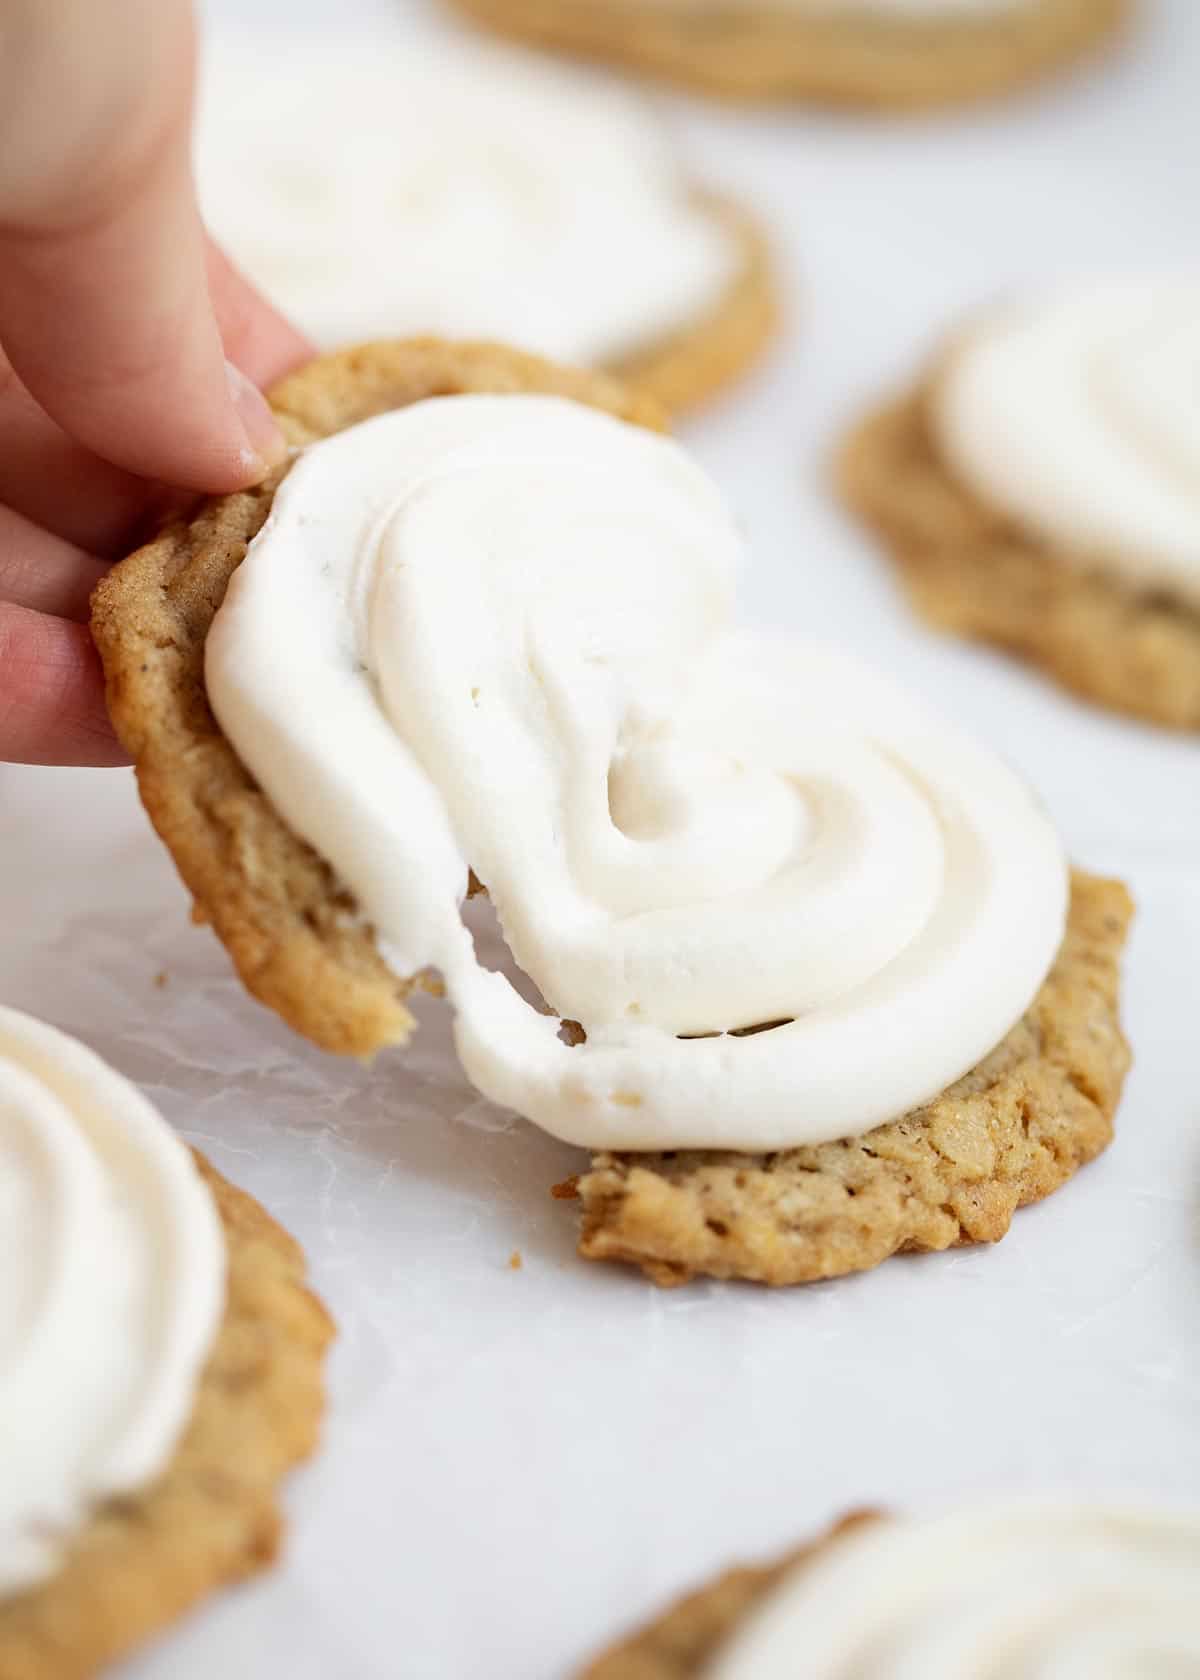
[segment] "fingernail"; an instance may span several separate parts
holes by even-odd
[[[232,362],[226,360],[226,372],[229,388],[247,441],[246,460],[247,473],[252,472],[261,477],[284,458],[287,448],[286,441],[267,403],[258,389]]]

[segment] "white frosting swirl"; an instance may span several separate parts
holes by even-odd
[[[52,1573],[95,1502],[142,1488],[166,1465],[192,1410],[195,1386],[223,1310],[225,1249],[219,1219],[188,1152],[136,1089],[75,1040],[16,1011],[0,1007],[0,1595],[21,1590]]]
[[[864,1680],[1144,1680],[1200,1674],[1200,1514],[1096,1504],[1011,1500],[925,1520],[890,1520],[850,1532],[793,1572],[744,1623],[705,1671],[705,1680]]]
[[[1063,855],[1047,820],[1008,769],[845,655],[733,629],[733,581],[741,544],[715,490],[675,443],[560,398],[515,395],[442,397],[382,416],[314,446],[294,467],[232,584],[207,640],[208,693],[223,728],[292,828],[312,842],[355,892],[399,973],[439,966],[457,1010],[458,1051],[482,1092],[571,1142],[634,1148],[714,1145],[768,1148],[859,1133],[934,1095],[993,1047],[1030,1003],[1061,941],[1067,893]],[[498,975],[480,970],[458,912],[469,863],[488,888],[513,955],[558,1015],[584,1024],[588,1042],[572,1047]],[[791,1023],[749,1036],[689,1039],[783,1019]]]
[[[1020,522],[1070,560],[1103,566],[1148,589],[1161,588],[1200,605],[1200,283],[1182,282],[1127,282],[1095,287],[998,313],[980,323],[954,354],[935,388],[931,411],[939,446],[952,468],[982,499]]]
[[[612,83],[499,48],[409,40],[360,40],[313,47],[272,41],[264,52],[228,43],[207,68],[196,142],[201,201],[213,231],[255,282],[320,344],[423,333],[497,339],[568,362],[618,360],[693,324],[718,308],[742,261],[736,238],[693,198],[651,110],[636,94]]]

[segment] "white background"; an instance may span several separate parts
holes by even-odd
[[[1008,286],[1066,272],[1200,260],[1200,5],[1151,4],[1138,42],[1110,66],[985,113],[893,124],[810,115],[745,115],[668,102],[690,158],[771,218],[790,303],[788,332],[764,370],[685,431],[738,508],[752,544],[745,600],[754,617],[844,637],[953,710],[1018,763],[1049,802],[1079,862],[1129,878],[1141,907],[1128,965],[1126,1018],[1137,1056],[1112,1151],[1046,1204],[1022,1214],[1000,1248],[894,1261],[861,1278],[779,1294],[703,1283],[663,1295],[632,1274],[575,1259],[572,1209],[547,1193],[582,1157],[477,1102],[453,1065],[436,1011],[410,1051],[363,1073],[309,1050],[241,992],[212,936],[188,925],[184,898],[121,773],[0,771],[0,996],[82,1036],[146,1088],[175,1124],[299,1235],[342,1332],[330,1365],[332,1405],[322,1454],[289,1484],[290,1546],[277,1572],[215,1600],[126,1672],[127,1680],[392,1680],[530,1680],[561,1675],[676,1591],[740,1556],[770,1554],[856,1502],[916,1505],[976,1491],[1063,1486],[1200,1498],[1198,991],[1200,951],[1200,747],[1077,705],[998,657],[931,638],[908,619],[882,560],[827,499],[825,465],[836,432],[964,309]],[[229,0],[212,10],[277,25],[394,27],[386,0]]]

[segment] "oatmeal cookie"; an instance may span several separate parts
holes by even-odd
[[[1008,93],[1069,64],[1116,35],[1130,13],[1130,0],[1036,0],[968,18],[889,18],[869,13],[828,15],[786,4],[727,5],[656,0],[452,0],[459,11],[500,34],[647,72],[719,97],[742,100],[798,100],[890,110],[913,110],[962,103]]]
[[[983,501],[955,477],[941,455],[926,414],[930,385],[925,385],[872,413],[845,439],[836,467],[837,486],[846,505],[883,539],[915,608],[935,627],[990,643],[1019,655],[1079,695],[1153,723],[1180,730],[1200,730],[1200,610],[1160,592],[1141,590],[1105,569],[1060,554]]]
[[[112,1499],[98,1507],[71,1546],[60,1570],[38,1586],[0,1601],[0,1675],[5,1680],[82,1680],[159,1631],[215,1588],[248,1577],[272,1562],[281,1541],[278,1487],[287,1470],[315,1450],[324,1400],[321,1364],[334,1328],[324,1308],[305,1286],[305,1261],[299,1246],[251,1197],[230,1185],[198,1154],[197,1164],[214,1197],[225,1236],[228,1268],[226,1311],[198,1385],[190,1423],[164,1473],[138,1495]]]

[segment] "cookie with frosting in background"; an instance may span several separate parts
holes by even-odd
[[[920,1519],[869,1513],[852,1516],[774,1565],[734,1570],[696,1592],[588,1666],[579,1680],[793,1680],[893,1680],[902,1675],[928,1680],[1027,1680],[1035,1674],[1118,1680],[1117,1676],[1200,1673],[1200,1616],[1194,1587],[1200,1564],[1200,1516],[1187,1510],[1059,1497],[1052,1499],[1009,1498]]]
[[[1068,66],[1114,37],[1131,12],[1131,0],[450,0],[456,9],[502,34],[653,73],[716,96],[750,100],[800,100],[900,110],[953,104],[1005,94]]]
[[[17,1011],[0,1007],[0,1566],[0,1674],[24,1680],[82,1680],[154,1634],[213,1589],[265,1568],[279,1545],[278,1485],[287,1470],[314,1450],[323,1403],[321,1365],[332,1328],[322,1305],[305,1287],[303,1254],[261,1207],[186,1148],[137,1089],[77,1041]]]
[[[1156,279],[1079,287],[993,309],[970,324],[932,363],[913,389],[869,415],[842,446],[837,471],[845,502],[882,538],[917,609],[936,626],[1013,651],[1080,695],[1148,721],[1179,730],[1200,730],[1200,288],[1195,281]]]
[[[897,1251],[999,1239],[1017,1206],[1048,1194],[1107,1145],[1128,1056],[1117,1013],[1118,964],[1131,904],[1121,885],[1071,872],[1049,818],[1017,777],[993,755],[845,652],[739,627],[734,596],[743,543],[719,494],[637,395],[605,379],[490,346],[419,343],[369,346],[320,359],[278,386],[273,401],[298,457],[261,489],[213,501],[116,567],[95,593],[93,619],[115,726],[136,764],[142,798],[188,887],[253,993],[324,1049],[363,1058],[406,1039],[414,1025],[404,998],[433,972],[450,997],[463,1068],[482,1094],[593,1155],[592,1168],[559,1192],[582,1198],[584,1255],[639,1264],[659,1284],[701,1273],[789,1284],[865,1268]],[[523,982],[482,968],[461,911],[473,876],[487,891]]]
[[[689,178],[647,101],[613,81],[495,45],[400,32],[390,41],[347,36],[335,44],[274,41],[266,53],[219,37],[204,66],[197,136],[198,185],[207,221],[240,268],[322,348],[418,333],[500,341],[561,360],[616,371],[674,410],[702,403],[755,361],[776,327],[777,306],[767,241],[751,214]]]

